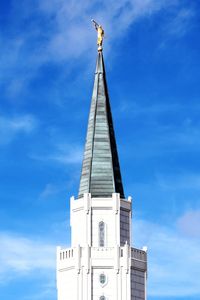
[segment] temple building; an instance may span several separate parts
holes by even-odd
[[[132,202],[131,197],[126,198],[124,192],[116,143],[107,86],[105,69],[103,56],[102,45],[99,45],[98,50],[94,82],[83,161],[80,182],[79,192],[77,198],[71,197],[70,206],[71,247],[67,248],[57,247],[57,290],[58,300],[146,300],[147,260],[146,248],[138,249],[132,247],[132,236],[131,232],[132,222]]]

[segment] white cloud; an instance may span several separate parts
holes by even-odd
[[[20,10],[17,1],[13,6],[13,19],[18,20],[13,24],[19,24],[20,30],[13,28],[12,39],[7,35],[1,37],[1,51],[2,58],[0,64],[3,76],[1,82],[6,83],[5,89],[8,96],[13,98],[26,88],[28,83],[37,73],[41,65],[50,62],[62,63],[80,57],[84,52],[84,63],[89,56],[90,50],[94,49],[96,34],[90,23],[91,17],[102,23],[105,28],[106,36],[106,49],[114,48],[115,42],[119,40],[126,35],[127,30],[136,22],[146,17],[152,17],[157,13],[171,8],[175,8],[177,18],[172,21],[177,23],[176,30],[183,31],[183,23],[188,25],[192,15],[192,9],[188,10],[183,8],[180,0],[127,0],[118,1],[110,0],[100,2],[97,0],[93,1],[83,0],[78,1],[72,0],[54,0],[50,1],[46,0],[37,0],[32,3],[26,1],[20,4]],[[26,30],[21,30],[22,25],[26,19],[32,19],[31,26]],[[34,18],[35,14],[38,17]]]
[[[130,104],[127,100],[127,102],[123,98],[119,105],[116,109],[116,111],[120,111],[131,117],[131,118],[136,117],[142,118],[144,117],[146,118],[150,116],[154,119],[155,119],[156,115],[160,115],[173,112],[178,110],[182,111],[190,108],[188,107],[179,105],[181,104],[173,103],[156,103],[146,106],[143,104],[142,106],[138,103],[134,101],[133,100]],[[200,107],[197,107],[197,109],[200,109]]]
[[[77,164],[81,163],[83,155],[83,149],[75,148],[73,149],[69,149],[51,156],[49,156],[49,159],[57,161],[60,163],[65,164]]]
[[[5,93],[8,97],[14,100],[22,91],[26,91],[29,82],[36,74],[39,67],[44,62],[44,58],[31,48],[31,50],[27,47],[33,42],[26,32],[21,31],[20,33],[14,34],[11,39],[7,34],[4,38],[3,34],[0,38],[1,47],[0,52],[1,59],[0,64],[1,71],[0,76],[0,87]],[[20,20],[18,22],[20,25]]]
[[[0,253],[0,266],[1,264],[0,273],[0,282],[3,283],[9,279],[12,279],[19,276],[29,275],[34,272],[41,271],[45,271],[47,274],[49,270],[53,273],[55,269],[56,250],[55,245],[47,242],[29,238],[21,236],[11,233],[0,232],[0,243],[2,250]]]
[[[39,195],[39,199],[48,199],[52,197],[54,198],[55,196],[64,191],[66,192],[67,188],[70,184],[70,179],[69,181],[60,183],[59,184],[51,183],[47,183],[44,188]]]
[[[24,115],[22,116],[12,117],[8,117],[0,116],[0,134],[1,138],[0,140],[0,144],[6,144],[12,141],[18,134],[23,133],[28,134],[32,132],[37,126],[37,122],[35,118],[33,116],[29,115]]]
[[[54,21],[54,30],[49,39],[47,48],[49,54],[53,55],[54,59],[61,60],[71,57],[76,57],[87,50],[91,49],[94,44],[95,35],[94,30],[90,24],[89,25],[91,17],[95,19],[104,26],[107,38],[106,43],[108,48],[116,39],[120,39],[127,29],[135,22],[141,18],[148,17],[167,7],[176,6],[177,1],[161,0],[157,1],[151,0],[143,0],[115,1],[111,0],[107,1],[102,1],[100,5],[98,1],[79,1],[79,2],[72,0],[67,1],[59,0],[55,0],[49,6],[49,1],[44,0],[40,2],[39,9],[45,14],[51,16]]]
[[[52,153],[48,155],[44,155],[40,154],[39,155],[35,154],[31,154],[30,156],[33,160],[34,159],[42,161],[51,161],[66,165],[71,164],[80,164],[82,160],[83,156],[83,148],[66,144],[58,144],[56,150],[52,150]]]
[[[40,291],[39,289],[35,295],[32,291],[31,295],[25,295],[20,299],[25,300],[41,300],[48,299],[48,300],[52,299],[56,299],[57,295],[56,294],[55,280],[53,281],[51,281],[47,284],[42,285],[40,289]]]
[[[200,279],[200,255],[199,251],[200,243],[199,237],[198,239],[188,237],[188,232],[183,232],[185,235],[179,233],[180,220],[188,221],[187,218],[195,217],[199,225],[199,212],[187,212],[176,222],[171,227],[163,226],[153,223],[133,219],[133,228],[134,246],[139,247],[146,245],[148,246],[148,295],[154,297],[187,297],[200,294],[199,277]],[[11,233],[0,232],[0,243],[3,250],[0,253],[0,283],[2,284],[20,276],[31,276],[39,271],[43,274],[48,277],[48,282],[52,282],[55,277],[56,255],[55,245],[49,239],[41,241],[32,237],[31,238]],[[54,286],[54,282],[44,289],[45,295],[53,292]],[[42,294],[37,295],[26,299],[42,299]],[[178,223],[178,229],[176,226]]]
[[[200,295],[200,287],[199,283],[200,273],[200,254],[199,250],[200,246],[200,239],[191,239],[186,236],[180,235],[176,227],[172,224],[171,228],[151,223],[138,220],[133,220],[133,232],[134,240],[139,246],[148,245],[148,293],[150,296],[171,297],[184,297],[196,295]]]
[[[40,198],[44,198],[44,199],[49,197],[50,196],[57,194],[61,189],[60,189],[56,186],[51,183],[47,183],[43,191],[41,192],[39,196]],[[63,191],[63,188],[62,189]]]
[[[189,152],[197,155],[200,150],[200,142],[199,138],[200,134],[200,130],[199,121],[194,118],[196,117],[185,117],[186,112],[190,110],[189,116],[193,116],[197,112],[199,112],[199,106],[195,107],[183,106],[177,104],[167,105],[154,105],[147,107],[140,108],[140,106],[135,106],[134,110],[134,103],[129,111],[133,112],[131,116],[126,112],[127,108],[126,103],[122,109],[131,118],[136,118],[136,122],[139,122],[149,128],[147,132],[143,132],[143,135],[138,135],[134,142],[133,152],[131,154],[128,147],[122,150],[126,152],[126,159],[133,155],[138,158],[141,159],[152,157],[158,158],[166,156],[170,154],[174,156],[180,153],[185,156]],[[164,178],[161,173],[157,175],[161,185],[165,186],[165,179],[167,184],[171,185],[174,189],[175,183],[181,188],[181,184],[185,189],[193,187],[198,188],[200,187],[200,175],[187,173],[187,170],[179,170],[180,174],[174,174],[173,178]],[[181,112],[178,122],[176,118],[172,121],[171,116],[177,111]],[[169,117],[170,122],[166,121]],[[149,151],[145,151],[147,147]]]
[[[182,216],[177,220],[177,224],[178,228],[182,234],[184,234],[190,237],[200,237],[200,210],[191,210],[189,211],[188,211]]]
[[[171,35],[182,37],[191,27],[191,20],[194,16],[194,12],[193,9],[189,8],[189,9],[184,8],[182,9],[181,9],[168,25],[166,28],[167,32]]]
[[[160,189],[167,190],[190,190],[188,189],[196,190],[200,190],[200,174],[196,173],[196,174],[185,173],[185,174],[181,172],[180,174],[175,173],[167,175],[157,174],[156,179],[157,177],[157,185],[162,188]]]

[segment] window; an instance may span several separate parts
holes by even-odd
[[[104,285],[106,282],[106,278],[105,274],[101,273],[103,274],[100,274],[99,279],[101,284]]]
[[[106,300],[106,297],[104,296],[100,296],[99,300]]]
[[[104,247],[105,245],[105,224],[102,220],[99,224],[99,247]]]

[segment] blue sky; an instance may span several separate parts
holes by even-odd
[[[73,195],[77,196],[96,59],[96,34],[90,22],[91,17],[103,24],[106,32],[104,54],[110,98],[112,108],[125,193],[133,197],[133,243],[137,248],[147,244],[149,251],[148,300],[196,300],[200,298],[200,140],[200,105],[199,101],[200,87],[199,83],[200,71],[199,12],[200,8],[198,1],[180,0],[77,1],[71,0],[36,0],[28,1],[6,0],[0,4],[0,148],[0,293],[1,299],[40,300],[56,300],[55,275],[55,245],[70,245],[69,210],[69,198]]]

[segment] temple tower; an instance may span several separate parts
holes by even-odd
[[[102,48],[99,44],[95,75],[87,133],[79,190],[78,198],[71,197],[70,204],[71,248],[57,248],[57,282],[58,300],[146,300],[147,254],[145,250],[138,249],[131,247],[131,220],[132,204],[131,197],[125,198],[120,169],[111,111],[108,93]]]

